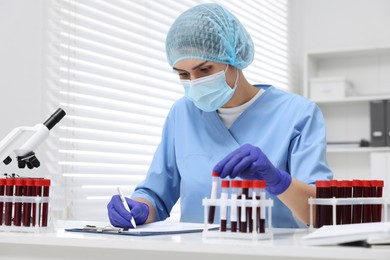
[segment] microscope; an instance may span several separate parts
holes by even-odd
[[[12,161],[11,154],[15,153],[19,168],[25,168],[26,165],[30,169],[36,168],[40,166],[40,163],[35,154],[34,151],[49,135],[49,131],[66,115],[65,111],[59,108],[42,124],[37,124],[32,127],[24,127],[24,126],[15,128],[3,139],[0,142],[0,160],[3,160],[4,164],[8,165]]]

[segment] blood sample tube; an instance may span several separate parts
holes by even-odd
[[[4,225],[10,226],[12,223],[12,213],[13,203],[11,202],[5,202]],[[5,183],[5,195],[11,197],[9,196],[13,196],[14,190],[14,178],[6,178]]]
[[[4,204],[1,198],[0,200],[0,225],[4,224],[3,223],[4,206]],[[5,180],[4,178],[0,178],[0,195],[1,197],[4,196],[5,186]]]
[[[217,199],[218,184],[220,176],[221,175],[213,171],[212,174],[212,185],[210,198],[213,199]],[[210,224],[214,223],[215,211],[215,206],[211,205],[213,206],[209,206],[209,208],[208,223]]]
[[[242,193],[240,198],[241,206],[240,208],[239,206],[240,214],[240,224],[239,231],[242,233],[246,233],[247,229],[247,222],[246,205],[245,205],[247,198],[247,194],[243,192]],[[244,180],[242,183],[243,187],[244,185]],[[244,188],[243,189],[244,191]]]
[[[263,180],[254,180],[253,183],[253,193],[252,197],[254,197],[258,200],[265,199],[265,194],[266,182]],[[265,210],[261,210],[261,207],[257,207],[256,212],[256,229],[258,233],[265,233]]]
[[[243,207],[245,208],[241,208],[241,221],[240,232],[246,233],[248,228],[247,226],[249,223],[249,232],[252,232],[253,224],[251,220],[252,212],[252,208],[250,207]],[[245,201],[251,199],[251,198],[249,195],[249,190],[251,186],[251,181],[249,180],[243,180],[242,183],[242,193],[241,197],[242,201]],[[245,214],[243,216],[243,212],[244,210]]]
[[[352,223],[362,223],[362,205],[354,204],[352,208]],[[361,198],[362,196],[362,185],[360,180],[358,180],[354,179],[353,181],[352,179],[353,191],[353,198]]]
[[[381,198],[383,196],[383,192],[384,182],[383,180],[377,180],[377,188],[376,197]],[[377,216],[376,218],[377,222],[381,222],[382,220],[382,204],[378,204],[376,208],[376,212]]]
[[[370,185],[370,197],[374,197],[373,198],[377,197],[377,181],[375,180],[371,180],[369,181]],[[377,212],[377,208],[378,204],[372,204],[371,207],[371,222],[378,222],[377,218],[378,218]]]
[[[31,220],[31,209],[32,203],[30,202],[27,202],[23,203],[23,226],[27,226],[26,227],[30,226]],[[26,178],[25,180],[23,192],[23,196],[27,197],[31,197],[32,195],[32,188],[34,184],[34,180],[30,178]]]
[[[339,190],[339,182],[336,180],[330,180],[331,196],[333,198],[338,198],[340,197]],[[341,211],[342,207],[339,205],[337,205],[336,208],[336,224],[341,224],[341,216],[342,212]],[[333,218],[331,218],[331,224],[335,224],[333,222]],[[333,208],[332,206],[332,210],[333,212]]]
[[[352,206],[350,205],[344,205],[343,207],[342,224],[351,224],[352,220]],[[343,197],[346,198],[352,198],[352,181],[348,180],[344,180],[342,181]]]
[[[42,196],[42,193],[43,179],[34,179],[33,182],[32,192],[31,193],[33,197],[40,196]],[[32,221],[31,219],[32,226],[39,225],[40,220],[40,216],[39,214],[37,218],[37,212],[40,213],[40,204],[34,203],[32,203]]]
[[[44,202],[43,204],[42,202],[42,212],[41,216],[42,220],[41,226],[44,227],[46,227],[48,224],[48,202]],[[42,197],[49,197],[50,181],[50,179],[43,179],[43,188]]]
[[[21,226],[22,214],[22,202],[15,202],[14,207],[14,215],[13,224],[16,226]],[[19,198],[20,200],[23,194],[24,180],[23,178],[22,178],[15,178],[14,180],[14,184],[15,190],[14,195]]]
[[[363,207],[363,215],[362,222],[364,223],[368,223],[372,222],[371,215],[372,217],[372,205],[370,204],[364,204]],[[363,193],[363,197],[371,197],[371,192],[370,181],[366,180],[364,180],[362,181]]]
[[[231,195],[231,203],[230,214],[231,228],[231,232],[237,232],[237,218],[238,214],[237,209],[237,199],[239,195],[241,188],[242,188],[240,180],[232,180],[231,183],[232,190]]]
[[[317,228],[318,228],[324,225],[329,225],[331,221],[331,206],[323,205],[316,205],[315,224],[313,225]],[[316,198],[330,198],[331,191],[330,188],[330,182],[327,180],[317,180],[316,183]]]
[[[222,232],[226,232],[227,228],[227,206],[229,190],[230,185],[230,181],[228,180],[222,180],[221,185],[221,197],[220,216],[220,231]]]

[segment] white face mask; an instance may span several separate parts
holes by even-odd
[[[229,65],[228,64],[225,70],[208,76],[193,80],[181,80],[185,90],[185,96],[189,99],[200,109],[206,112],[216,111],[218,109],[228,102],[233,95],[235,90],[237,86],[238,76],[238,70],[236,81],[234,87],[232,88],[227,84],[226,79],[225,73]]]

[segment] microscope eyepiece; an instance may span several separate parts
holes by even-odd
[[[65,111],[62,109],[60,108],[50,116],[43,124],[50,130],[66,115]]]

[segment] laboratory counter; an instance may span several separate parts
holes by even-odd
[[[25,233],[21,232],[5,231],[0,231],[0,259],[84,259],[162,259],[179,260],[234,259],[291,259],[390,259],[390,246],[376,246],[372,248],[344,246],[306,246],[301,243],[301,238],[309,233],[307,229],[274,229],[273,239],[261,240],[253,240],[204,237],[202,233],[193,233],[169,235],[147,236],[130,236],[111,234],[97,234],[69,232],[58,226],[50,231]],[[68,227],[77,224],[66,222]]]

